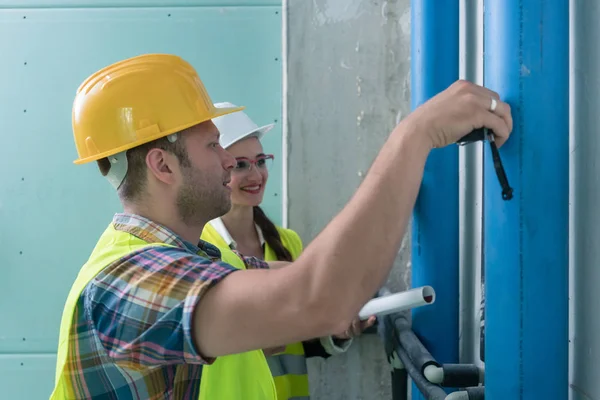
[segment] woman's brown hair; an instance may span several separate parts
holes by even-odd
[[[278,261],[293,261],[291,253],[284,247],[279,233],[274,223],[270,220],[259,206],[254,206],[253,209],[254,222],[258,225],[262,232],[266,243],[273,249]]]

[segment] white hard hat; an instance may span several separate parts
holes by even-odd
[[[256,137],[260,140],[264,135],[266,133],[274,127],[274,123],[259,127],[244,111],[239,111],[212,119],[212,121],[216,126],[220,133],[220,140],[221,146],[225,149],[243,139],[250,137]],[[226,108],[233,107],[233,104],[228,102],[214,103],[214,106],[218,108]]]

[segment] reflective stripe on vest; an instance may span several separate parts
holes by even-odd
[[[124,256],[148,246],[146,242],[126,232],[116,231],[111,223],[100,238],[87,263],[83,266],[70,291],[63,312],[60,328],[55,381],[55,388],[50,398],[52,400],[62,400],[74,397],[72,386],[78,384],[70,380],[67,369],[70,332],[75,310],[79,297],[89,282],[106,267]],[[274,382],[263,352],[258,350],[220,357],[211,365],[203,365],[199,400],[231,400],[243,398],[253,400],[277,400]],[[234,261],[232,255],[240,261],[231,251],[229,256],[225,254],[226,262],[233,265]],[[153,242],[152,246],[161,245]]]
[[[295,375],[300,375],[307,374],[307,366],[305,356],[292,354],[287,353],[288,349],[283,352],[269,357],[267,357],[267,361],[274,378],[288,374]]]
[[[278,396],[278,400],[309,400],[309,382],[308,378],[306,360],[302,342],[287,345],[283,352],[267,357],[267,361],[273,377]],[[293,231],[279,227],[276,227],[280,235],[283,245],[291,254],[294,260],[299,256],[302,251],[302,243],[298,235]],[[201,238],[219,248],[223,254],[231,254],[237,258],[239,262],[243,262],[236,254],[231,251],[228,245],[216,230],[208,223],[204,229]],[[271,247],[265,243],[265,261],[276,261],[277,257]]]

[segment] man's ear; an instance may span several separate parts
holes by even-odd
[[[146,154],[146,164],[150,174],[151,174],[158,180],[169,185],[175,183],[176,179],[174,172],[177,171],[177,166],[176,157],[164,150],[159,148],[153,148]]]

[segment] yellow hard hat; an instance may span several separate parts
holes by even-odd
[[[72,110],[72,125],[75,142],[79,158],[73,162],[79,164],[94,161],[120,153],[140,145],[172,134],[214,118],[244,109],[244,107],[216,108],[194,68],[187,62],[178,56],[166,54],[146,54],[124,60],[103,68],[86,79],[78,88]]]

